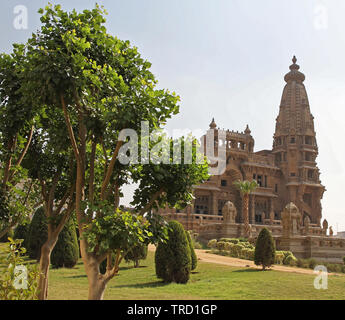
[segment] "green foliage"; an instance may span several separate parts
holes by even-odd
[[[12,229],[10,229],[0,240],[1,243],[9,242],[8,241],[9,236],[11,238],[13,238],[14,233]]]
[[[217,239],[213,239],[209,240],[209,241],[207,245],[208,248],[212,248],[212,249],[216,248],[217,243]]]
[[[52,252],[51,257],[51,263],[53,267],[58,268],[62,267],[71,268],[75,266],[79,258],[79,247],[77,237],[75,224],[73,219],[69,219],[60,233],[58,240]]]
[[[147,245],[143,244],[139,244],[134,246],[128,251],[127,252],[124,257],[125,261],[128,262],[132,261],[134,262],[134,266],[135,268],[139,267],[139,261],[141,260],[145,260],[147,256],[148,249]]]
[[[283,263],[285,256],[283,252],[281,251],[276,251],[275,260],[275,262],[273,263],[278,264],[283,264]]]
[[[284,265],[295,266],[297,265],[297,261],[298,261],[296,257],[292,254],[291,254],[289,255],[288,255],[284,258],[283,263]]]
[[[166,282],[187,283],[190,277],[191,265],[191,254],[186,235],[182,225],[176,221],[169,221],[169,227],[168,240],[164,243],[159,243],[155,255],[155,264],[157,277],[162,279]]]
[[[197,257],[194,249],[194,245],[190,234],[188,231],[185,231],[186,235],[188,241],[191,254],[191,270],[195,270],[197,266]]]
[[[47,241],[48,231],[48,225],[44,209],[43,207],[39,207],[34,214],[29,227],[28,233],[27,244],[28,246],[27,250],[30,258],[38,260],[40,259],[41,249],[42,245]]]
[[[156,215],[147,215],[144,217],[128,212],[124,212],[118,209],[114,212],[113,210],[113,206],[103,202],[103,205],[97,207],[97,211],[102,213],[100,217],[93,219],[84,232],[83,237],[87,240],[89,252],[93,252],[96,246],[98,246],[100,254],[119,249],[125,253],[133,247],[139,244],[143,244],[156,243],[167,238],[167,231],[165,223],[161,218]],[[96,208],[95,205],[92,209]]]
[[[254,261],[256,265],[262,265],[264,271],[266,267],[270,267],[273,263],[274,265],[275,257],[275,248],[272,236],[270,232],[267,228],[263,228],[260,232],[256,242],[254,257]]]
[[[21,239],[23,240],[22,245],[25,248],[27,248],[27,243],[28,235],[30,224],[28,223],[21,223],[23,224],[18,224],[14,231],[13,239]]]
[[[345,257],[344,255],[343,260],[344,266],[345,264]]]
[[[0,264],[4,264],[6,266],[5,270],[0,273],[0,300],[37,300],[39,272],[36,265],[26,264],[23,258],[26,252],[26,249],[21,247],[22,240],[14,240],[10,238],[5,251],[5,255],[0,255]]]
[[[238,180],[233,183],[239,190],[242,194],[247,194],[247,195],[254,191],[258,186],[257,182],[255,180],[249,181],[245,180],[245,181]]]

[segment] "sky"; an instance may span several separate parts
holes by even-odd
[[[97,3],[104,5],[108,12],[106,25],[108,32],[136,46],[143,57],[152,63],[152,70],[159,82],[159,87],[174,91],[181,97],[180,114],[168,121],[167,128],[171,131],[175,129],[206,130],[213,116],[219,128],[243,131],[248,123],[255,141],[255,151],[272,148],[272,140],[282,92],[285,83],[283,79],[289,68],[292,56],[296,54],[301,70],[306,76],[305,84],[315,124],[319,154],[317,162],[321,172],[321,182],[327,187],[322,201],[323,215],[335,231],[345,231],[345,210],[342,185],[345,180],[345,89],[345,2],[341,0],[324,1],[318,0],[263,0],[259,1],[247,0],[104,0]],[[0,52],[10,52],[13,42],[24,42],[39,26],[38,8],[46,6],[47,1],[35,0],[1,0],[0,21],[1,32],[0,41]],[[66,11],[74,8],[78,11],[94,7],[95,2],[86,0],[50,1],[61,4]],[[127,204],[130,200],[133,187],[127,187],[123,204]],[[23,12],[27,12],[27,20],[17,20]]]

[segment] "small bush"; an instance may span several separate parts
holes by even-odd
[[[215,249],[217,246],[217,239],[213,239],[209,241],[207,245],[208,248]]]
[[[28,246],[27,250],[30,258],[33,259],[39,260],[40,258],[41,249],[42,245],[46,242],[47,238],[48,228],[47,219],[43,207],[39,207],[34,214],[29,227],[27,244]]]
[[[310,269],[314,269],[317,264],[318,264],[316,260],[311,258],[312,259],[308,259],[309,267]]]
[[[283,264],[284,259],[285,257],[283,252],[281,251],[276,251],[275,260],[275,264]]]
[[[192,239],[189,232],[187,231],[186,230],[186,235],[188,242],[191,254],[191,270],[195,270],[197,266],[197,257],[195,252],[194,247],[192,240]]]
[[[29,224],[27,223],[23,224],[18,224],[14,231],[13,239],[23,239],[22,245],[21,246],[25,248],[27,248],[27,241],[29,228]]]
[[[296,257],[292,254],[291,254],[289,255],[288,255],[284,258],[283,263],[284,265],[295,266],[297,265],[297,261],[298,261]]]
[[[166,282],[187,283],[189,279],[190,275],[192,261],[191,260],[191,254],[186,234],[181,224],[176,221],[170,221],[168,225],[169,229],[168,234],[168,240],[164,243],[159,243],[155,255],[155,264],[157,277],[162,279]]]
[[[59,235],[58,240],[52,252],[51,257],[51,263],[54,268],[59,268],[64,267],[69,268],[73,268],[76,264],[79,258],[79,248],[76,231],[75,224],[72,218],[68,220]]]
[[[275,259],[275,248],[273,240],[271,234],[267,228],[263,228],[259,234],[256,244],[255,248],[254,257],[254,261],[256,265],[262,265],[262,269],[265,270],[266,267],[270,267],[274,263]]]
[[[345,264],[345,257],[344,255],[343,260],[344,266]]]
[[[222,241],[218,241],[216,245],[216,248],[220,251],[225,251],[226,249],[226,245],[227,243]]]
[[[125,261],[128,262],[132,261],[134,263],[134,267],[137,268],[139,267],[140,261],[140,260],[144,260],[147,258],[148,246],[144,244],[138,244],[128,251],[124,258],[125,258]]]

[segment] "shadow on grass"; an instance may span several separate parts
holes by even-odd
[[[243,269],[245,268],[236,270],[232,271],[234,272],[243,272],[241,273],[250,272],[262,272],[263,270],[262,269],[248,268]],[[265,271],[269,271],[272,269],[267,269]]]
[[[170,284],[168,283],[163,281],[157,280],[158,281],[144,283],[134,284],[120,285],[116,286],[118,285],[111,286],[111,288],[149,288],[162,287]]]
[[[88,276],[86,274],[82,274],[82,275],[66,276],[66,278],[76,278],[74,279],[81,278],[85,278]]]

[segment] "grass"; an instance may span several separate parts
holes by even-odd
[[[262,300],[269,299],[296,299],[301,300],[336,299],[344,299],[345,287],[345,276],[341,275],[328,276],[328,289],[315,289],[313,284],[315,276],[310,275],[281,272],[273,270],[263,272],[253,269],[231,267],[217,264],[205,263],[199,261],[197,269],[192,274],[189,283],[185,285],[179,284],[166,284],[156,278],[154,266],[154,254],[149,251],[147,260],[142,261],[140,268],[133,269],[132,265],[123,264],[120,270],[120,274],[109,282],[104,298],[120,300],[124,299],[139,300],[178,300],[189,299],[193,300],[204,299],[258,299]],[[83,265],[80,260],[73,269],[51,269],[49,280],[49,299],[69,300],[74,299],[87,299],[88,284]]]

